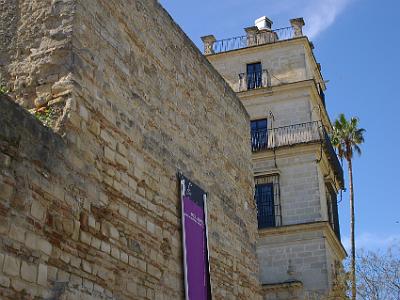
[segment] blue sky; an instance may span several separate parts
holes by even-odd
[[[356,218],[357,246],[372,249],[384,248],[391,243],[400,243],[400,198],[397,192],[400,166],[400,116],[400,99],[399,95],[400,79],[400,22],[396,22],[400,8],[400,0],[284,0],[268,1],[262,0],[244,1],[234,0],[204,1],[190,0],[162,0],[161,3],[198,47],[202,46],[200,36],[214,34],[218,39],[244,35],[243,28],[253,25],[256,18],[265,15],[272,19],[274,28],[289,26],[289,19],[303,16],[306,23],[305,31],[315,45],[315,55],[322,66],[322,70],[325,80],[329,80],[327,93],[327,107],[332,120],[342,111],[348,116],[359,116],[362,127],[366,129],[366,142],[362,147],[363,153],[360,158],[356,157],[354,161]],[[343,193],[343,202],[339,204],[343,242],[348,247],[349,225],[349,216],[348,193]]]

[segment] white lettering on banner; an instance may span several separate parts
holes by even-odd
[[[189,218],[191,220],[200,226],[204,227],[204,223],[202,219],[197,216],[193,213],[191,211],[190,215],[186,213],[185,212],[185,217]]]

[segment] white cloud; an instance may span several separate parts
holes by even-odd
[[[307,23],[306,33],[311,39],[314,38],[334,23],[338,15],[344,10],[351,0],[319,0],[315,1],[306,1],[311,4],[306,7],[305,14],[305,18]]]
[[[400,234],[384,235],[365,232],[356,237],[356,248],[359,249],[363,248],[367,250],[378,250],[382,249],[383,250],[387,248],[392,245],[398,245],[400,242]],[[351,248],[350,237],[347,236],[342,238],[342,242],[345,249],[349,252]]]
[[[271,5],[266,12],[272,16],[277,17],[281,17],[283,16],[291,18],[300,17],[304,17],[306,25],[305,29],[305,33],[311,39],[316,38],[321,33],[332,25],[333,25],[336,19],[344,10],[352,0],[300,0],[296,1],[290,0],[281,0]]]

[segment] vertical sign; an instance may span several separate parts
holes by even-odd
[[[186,300],[211,300],[210,272],[209,265],[207,222],[207,194],[198,186],[181,174],[179,174],[181,193],[182,218],[183,236],[184,267]]]

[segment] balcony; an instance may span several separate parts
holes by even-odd
[[[321,143],[336,176],[342,185],[344,184],[343,174],[343,170],[337,156],[332,144],[331,143],[330,138],[325,128],[320,121],[313,121],[315,122],[310,122],[286,126],[265,130],[253,130],[251,133],[251,142],[252,152],[255,153],[263,151],[272,150],[282,147],[288,147],[301,144],[317,143]]]
[[[293,27],[287,27],[274,30],[269,30],[261,31],[253,35],[248,35],[235,37],[226,39],[218,40],[213,43],[212,52],[214,54],[226,52],[245,48],[249,47],[262,45],[275,43],[279,41],[288,40],[294,38],[294,32]]]
[[[266,69],[265,69],[260,72],[246,73],[240,73],[239,76],[239,92],[266,87],[270,87],[271,85],[271,79],[270,75]]]
[[[263,17],[256,20],[255,26],[244,28],[246,35],[220,40],[216,40],[215,35],[208,35],[201,37],[204,44],[204,55],[211,55],[256,46],[276,43],[282,41],[303,37],[303,31],[302,29],[305,24],[303,18],[290,19],[291,26],[283,28],[272,30],[272,21],[265,17]]]

